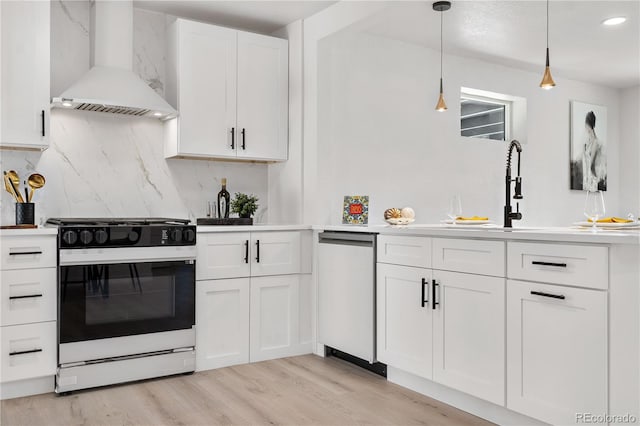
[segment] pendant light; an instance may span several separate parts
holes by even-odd
[[[438,1],[434,2],[432,6],[434,11],[440,12],[441,23],[440,24],[440,89],[439,96],[437,104],[435,110],[441,112],[448,110],[443,95],[443,81],[442,77],[443,59],[443,12],[449,10],[451,6],[451,1]]]
[[[550,69],[549,58],[549,0],[547,0],[546,5],[547,16],[546,17],[546,64],[544,73],[543,78],[540,84],[540,88],[547,90],[551,89],[556,85],[551,75]]]

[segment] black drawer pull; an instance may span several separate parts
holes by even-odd
[[[42,294],[34,294],[32,295],[15,296],[11,296],[10,295],[9,300],[23,299],[30,298],[34,298],[41,297],[44,295]]]
[[[565,298],[565,296],[563,295],[559,295],[542,292],[534,291],[530,291],[531,295],[541,296],[546,297],[564,300]]]
[[[10,252],[9,254],[10,256],[25,255],[36,255],[44,253],[41,251],[31,251],[29,252]]]
[[[568,264],[564,263],[545,262],[539,261],[531,261],[532,265],[549,266],[555,267],[559,267],[566,268]]]
[[[45,112],[43,109],[41,112],[41,136],[44,137],[45,137]]]
[[[429,300],[424,298],[426,295],[425,286],[428,285],[427,280],[424,278],[422,278],[421,285],[421,306],[425,308],[425,304],[428,304]]]
[[[245,263],[249,264],[249,240],[246,240],[245,243],[245,255],[244,259]]]
[[[432,309],[435,310],[437,305],[441,304],[436,300],[436,287],[440,286],[439,285],[436,281],[435,279],[433,280],[432,281]]]
[[[21,355],[33,353],[41,352],[44,350],[40,349],[31,349],[33,350],[19,351],[9,353],[9,356]]]
[[[242,149],[245,150],[246,148],[246,136],[245,129],[244,127],[241,131],[242,139]]]
[[[256,262],[259,263],[260,261],[260,241],[258,240],[256,240]]]

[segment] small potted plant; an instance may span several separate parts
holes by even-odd
[[[255,213],[258,208],[258,198],[254,195],[248,195],[241,193],[235,193],[234,197],[230,204],[231,211],[238,214],[240,218],[250,218]]]

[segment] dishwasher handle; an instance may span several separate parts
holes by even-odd
[[[352,232],[332,232],[326,231],[319,234],[319,243],[322,244],[350,245],[368,247],[374,247],[376,238],[376,234]]]

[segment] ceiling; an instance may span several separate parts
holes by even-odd
[[[567,78],[600,84],[616,88],[625,88],[640,85],[640,2],[636,0],[622,1],[601,1],[581,0],[565,1],[551,0],[549,8],[550,23],[549,40],[552,73],[555,79]],[[451,9],[444,13],[444,53],[476,58],[512,67],[539,72],[541,76],[544,68],[546,16],[546,1],[504,0],[500,1],[474,0],[466,1],[458,0],[453,2]],[[431,2],[402,2],[392,2],[387,9],[358,26],[358,30],[386,37],[439,49],[440,35],[440,14],[432,10]],[[614,16],[627,16],[627,21],[620,26],[608,27],[601,25],[602,20]]]
[[[336,1],[247,1],[241,0],[229,1],[207,0],[133,0],[134,7],[165,13],[185,18],[197,20],[260,33],[269,34],[297,20],[306,18],[331,5]]]

